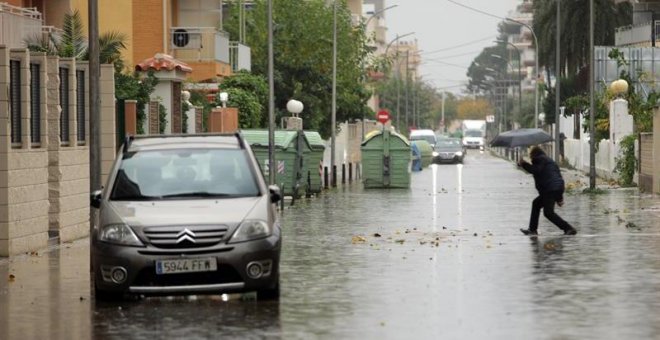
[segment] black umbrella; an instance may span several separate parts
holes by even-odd
[[[491,141],[490,145],[494,147],[504,147],[513,148],[523,146],[527,146],[545,143],[553,140],[552,136],[541,129],[531,128],[522,128],[522,129],[506,131],[498,135]]]

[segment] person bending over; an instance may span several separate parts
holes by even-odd
[[[564,205],[563,196],[565,184],[558,166],[552,159],[548,157],[540,147],[534,146],[530,151],[529,155],[531,159],[530,163],[521,158],[518,163],[524,170],[533,175],[536,189],[540,195],[533,200],[528,229],[521,229],[522,233],[526,235],[538,235],[538,226],[540,211],[543,208],[544,216],[564,232],[565,235],[574,235],[578,232],[571,225],[554,212],[554,206],[556,202],[560,207]]]

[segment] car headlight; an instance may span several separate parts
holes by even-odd
[[[133,231],[128,225],[122,224],[111,224],[105,226],[101,228],[98,239],[105,242],[123,245],[132,246],[144,246],[144,244],[138,239],[136,235]]]
[[[434,157],[436,157],[440,154],[438,152],[434,151],[433,150],[432,155]]]
[[[271,235],[271,229],[267,222],[262,220],[246,220],[241,223],[231,238],[228,243],[235,243],[253,240],[267,237]]]
[[[460,157],[464,154],[460,151],[459,151],[454,154],[459,157]]]

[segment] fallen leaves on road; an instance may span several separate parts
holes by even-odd
[[[363,236],[353,236],[352,239],[352,244],[362,244],[366,243],[367,239]]]
[[[626,223],[625,227],[629,229],[639,229],[639,228],[636,224],[632,222],[627,222],[629,223]]]

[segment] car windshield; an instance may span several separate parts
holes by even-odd
[[[440,139],[436,145],[436,150],[440,150],[461,149],[462,147],[461,143],[459,139]]]
[[[143,151],[124,154],[115,179],[110,200],[151,200],[181,198],[254,196],[260,192],[253,174],[250,170],[247,156],[243,150],[225,149],[178,149],[172,150]]]
[[[464,137],[483,137],[483,134],[481,130],[467,130],[464,135],[466,136]]]
[[[429,144],[434,145],[436,144],[436,139],[434,135],[413,135],[415,136],[411,136],[410,139],[411,141],[420,140],[424,140],[428,142]]]

